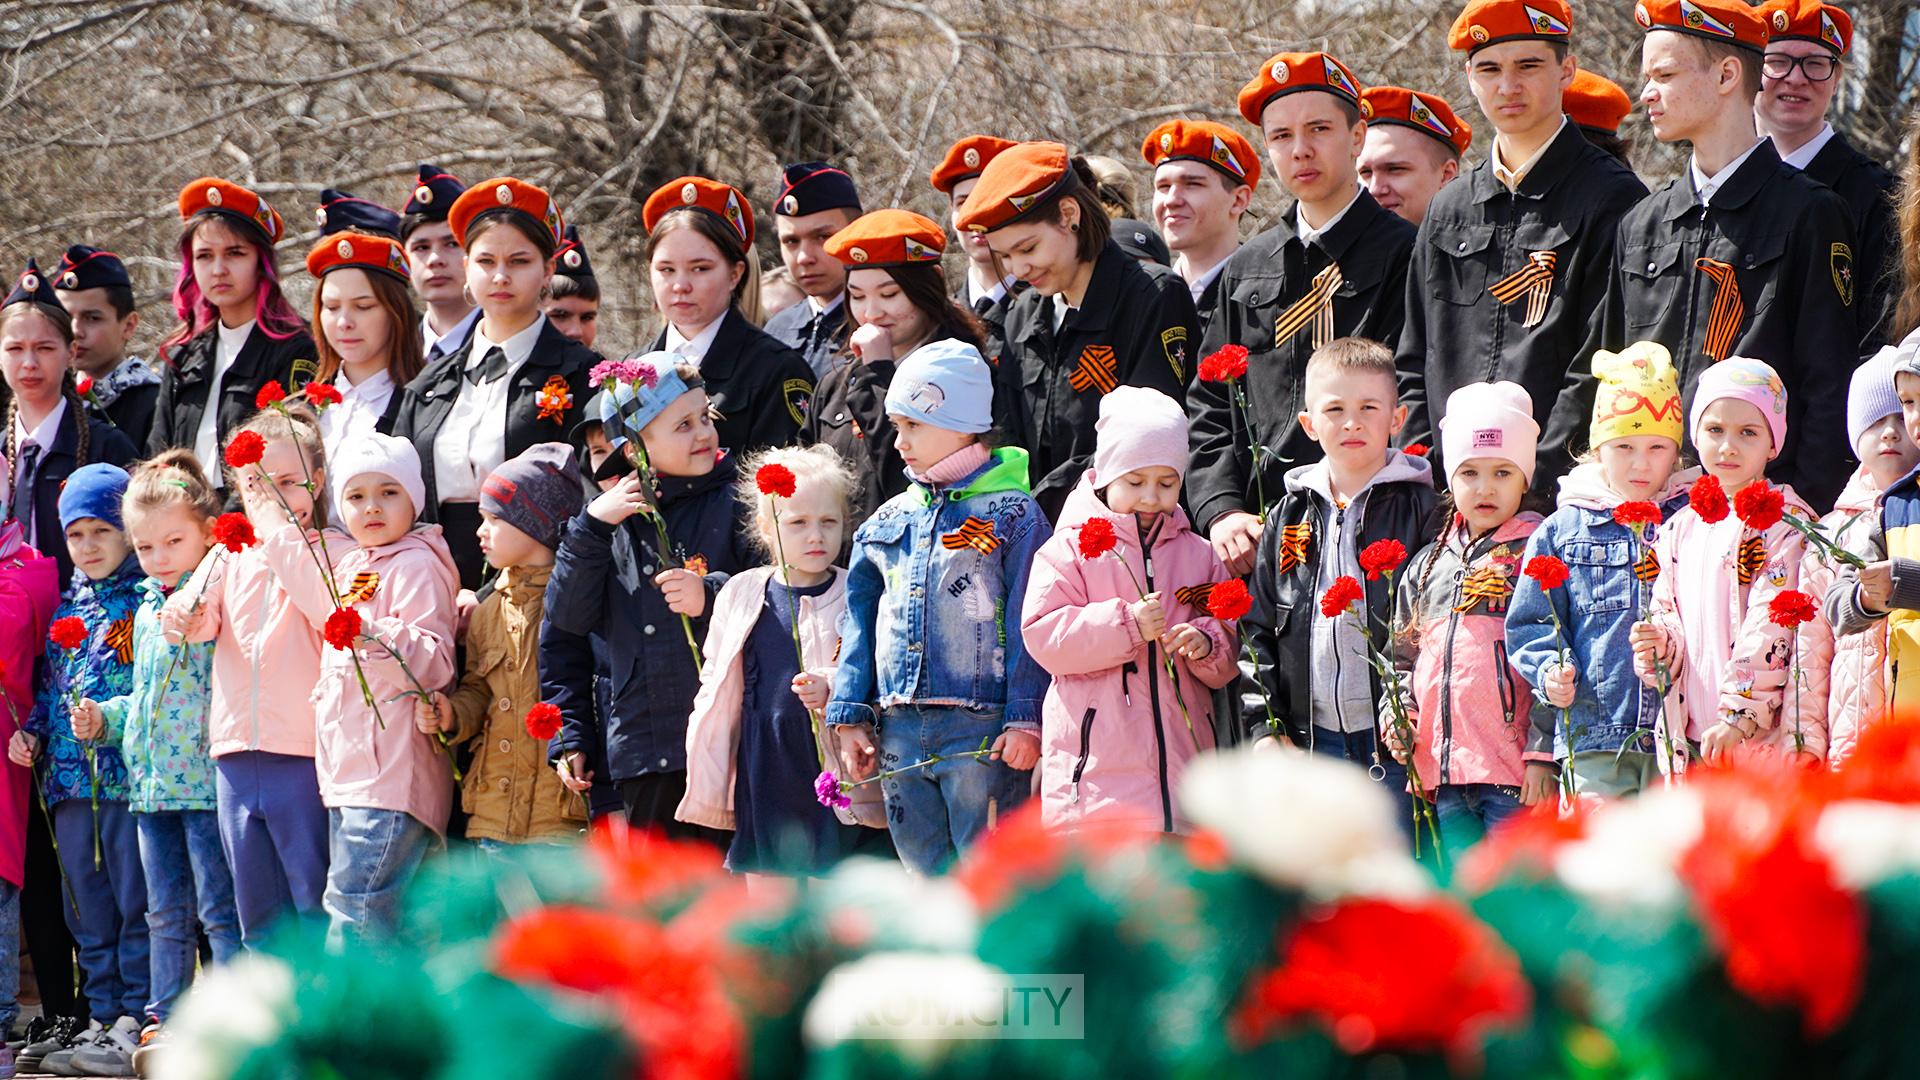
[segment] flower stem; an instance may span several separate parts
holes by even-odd
[[[1577,801],[1577,762],[1573,731],[1570,720],[1570,707],[1564,706],[1559,709],[1562,730],[1568,750],[1568,767],[1564,785],[1570,800]],[[1562,668],[1571,670],[1570,649],[1555,610],[1549,602],[1549,612],[1560,654],[1559,662]]]
[[[414,675],[404,657],[395,649],[370,630],[363,630],[363,636],[382,648],[396,662],[412,689],[403,693],[398,697],[417,697],[431,708],[435,705],[432,696]],[[462,771],[458,765],[453,749],[444,732],[434,732],[440,748],[445,753],[452,768],[454,781],[458,784],[463,778]]]

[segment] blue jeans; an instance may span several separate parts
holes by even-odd
[[[0,1033],[8,1030],[18,1017],[20,1010],[17,1000],[19,985],[20,963],[19,951],[21,927],[20,886],[0,878]]]
[[[328,946],[338,949],[350,939],[358,941],[390,935],[397,927],[403,892],[436,838],[432,830],[405,812],[373,808],[347,807],[330,809],[330,862],[323,902],[330,919]]]
[[[330,820],[320,797],[313,758],[258,751],[239,751],[216,758],[216,792],[221,840],[232,875],[233,898],[244,942],[250,950],[261,947],[277,919],[288,911],[317,922],[324,917],[322,898],[326,884]]]
[[[925,874],[940,873],[987,828],[990,803],[999,816],[1013,812],[1030,796],[1032,771],[1015,771],[1001,762],[978,758],[959,758],[882,780],[890,830],[901,859],[909,869]],[[1002,732],[1003,715],[1000,711],[912,705],[883,710],[879,730],[880,769],[898,769],[938,754],[943,757],[980,749],[983,739],[990,742]]]
[[[1436,794],[1436,812],[1443,838],[1449,850],[1461,851],[1475,843],[1503,822],[1525,810],[1515,789],[1482,783],[1441,785]]]
[[[214,963],[225,964],[241,951],[241,933],[234,900],[234,884],[224,852],[216,812],[201,810],[135,814],[148,898],[147,920],[151,947],[151,995],[145,1014],[154,1020],[167,1020],[175,999],[191,984],[198,956],[196,922],[210,942]]]
[[[92,1017],[107,1025],[122,1016],[143,1017],[150,996],[149,935],[146,919],[147,897],[136,829],[126,801],[99,801],[99,866],[95,866],[95,825],[89,797],[65,799],[52,807],[59,857],[72,891],[72,902],[64,907],[82,971],[84,992]]]

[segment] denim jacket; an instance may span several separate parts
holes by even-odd
[[[1661,526],[1650,528],[1646,542],[1613,519],[1613,508],[1622,501],[1599,481],[1597,464],[1580,465],[1562,483],[1561,505],[1530,537],[1524,558],[1553,555],[1565,563],[1570,574],[1566,586],[1547,592],[1529,577],[1518,577],[1505,622],[1509,660],[1529,686],[1542,687],[1545,667],[1559,661],[1563,642],[1576,672],[1575,697],[1566,717],[1575,752],[1654,751],[1653,734],[1661,697],[1635,676],[1629,634],[1634,622],[1648,617],[1654,573],[1636,573],[1635,562],[1651,558],[1651,544]],[[1554,761],[1565,761],[1569,750],[1560,710],[1546,705],[1543,692],[1537,689],[1526,755],[1531,761],[1551,750]],[[1682,494],[1662,501],[1663,517],[1669,518],[1686,504],[1683,487]],[[1678,488],[1677,477],[1666,490]]]
[[[1048,676],[1024,649],[1018,622],[1034,557],[1053,529],[1029,494],[1026,451],[1002,447],[980,470],[961,482],[942,488],[918,483],[888,501],[856,531],[848,578],[848,606],[841,623],[842,649],[827,724],[872,723],[878,710],[908,703],[1005,711],[1003,727],[1037,732]]]
[[[159,612],[169,594],[188,583],[184,576],[171,591],[149,576],[137,584],[140,605],[133,620],[132,691],[99,701],[106,727],[105,742],[120,747],[130,780],[130,810],[136,813],[216,810],[214,762],[209,752],[208,717],[210,711],[213,643],[172,645],[159,628]]]
[[[96,582],[75,569],[67,593],[53,615],[54,622],[69,616],[83,619],[89,638],[71,654],[49,643],[36,703],[25,729],[41,739],[39,769],[45,801],[49,807],[69,799],[98,797],[101,801],[126,801],[129,797],[128,775],[117,740],[103,738],[84,743],[73,736],[69,706],[70,694],[100,702],[133,690],[134,615],[139,604],[138,584],[146,578],[131,553],[114,573]],[[91,767],[87,750],[94,751]]]

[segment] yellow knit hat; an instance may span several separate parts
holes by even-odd
[[[1598,383],[1590,428],[1589,448],[1596,449],[1607,442],[1624,437],[1658,435],[1683,445],[1685,419],[1676,371],[1667,348],[1655,342],[1641,340],[1616,353],[1600,350],[1593,355],[1592,370]]]

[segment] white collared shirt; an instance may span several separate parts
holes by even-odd
[[[1310,227],[1305,221],[1303,204],[1296,204],[1295,223],[1296,232],[1303,244],[1314,244],[1340,222],[1356,203],[1360,194],[1363,189],[1356,184],[1351,198],[1343,207],[1318,228]]]
[[[725,314],[714,320],[690,339],[681,334],[677,327],[669,322],[665,342],[665,350],[677,354],[698,365],[711,348],[725,319]]]
[[[1220,275],[1227,259],[1223,258],[1200,274],[1188,281],[1190,292],[1195,303],[1199,303],[1204,292]]]
[[[328,460],[334,458],[348,439],[363,437],[373,433],[390,402],[396,388],[390,373],[383,369],[357,384],[351,382],[344,370],[337,374],[333,385],[342,395],[342,401],[325,409],[319,414],[319,423]]]
[[[1558,138],[1568,123],[1568,118],[1562,114],[1560,123],[1553,134],[1524,162],[1515,168],[1509,168],[1504,164],[1500,140],[1496,134],[1490,154],[1492,169],[1495,178],[1511,192],[1516,191],[1528,175]]]
[[[40,452],[33,477],[21,475],[23,494],[14,495],[15,514],[20,520],[27,543],[36,543],[33,520],[35,501],[27,482],[35,482],[56,439],[67,408],[67,403],[64,394],[45,418],[30,431],[25,429],[17,412],[13,422],[13,440],[18,452],[30,444],[37,446]]]
[[[969,307],[976,306],[983,298],[991,303],[997,303],[1007,295],[1013,279],[1009,276],[986,291],[980,291],[970,276],[967,280],[967,297]]]
[[[817,298],[809,295],[804,298],[812,309],[816,317],[830,313],[844,304],[846,293],[844,289],[831,300],[823,306]]]
[[[439,349],[442,354],[453,351],[468,336],[470,329],[481,316],[480,308],[474,307],[444,335],[436,333],[432,325],[430,313],[423,315],[421,324],[423,347],[423,357],[430,361],[435,358],[435,350]]]
[[[484,324],[475,326],[455,402],[434,440],[435,496],[442,502],[477,502],[483,480],[506,460],[506,430],[509,389],[516,371],[527,361],[546,323],[544,314],[504,342],[493,342],[484,334]],[[467,383],[465,373],[481,368],[489,351],[497,346],[505,352],[508,367],[503,375],[489,382]]]
[[[255,326],[255,321],[250,321],[238,327],[228,328],[223,324],[218,326],[214,369],[210,378],[205,405],[197,428],[193,447],[196,458],[202,462],[216,462],[220,451],[218,425],[218,416],[224,378],[243,349]],[[211,468],[208,476],[216,490],[224,486],[224,470]]]
[[[1789,154],[1782,155],[1782,161],[1796,169],[1804,171],[1832,139],[1836,132],[1830,123],[1824,123],[1820,132],[1807,142]]]
[[[1711,204],[1712,197],[1724,184],[1748,159],[1761,144],[1762,140],[1757,139],[1754,144],[1712,176],[1706,176],[1700,169],[1696,155],[1689,158],[1689,171],[1700,205],[1707,206]]]

